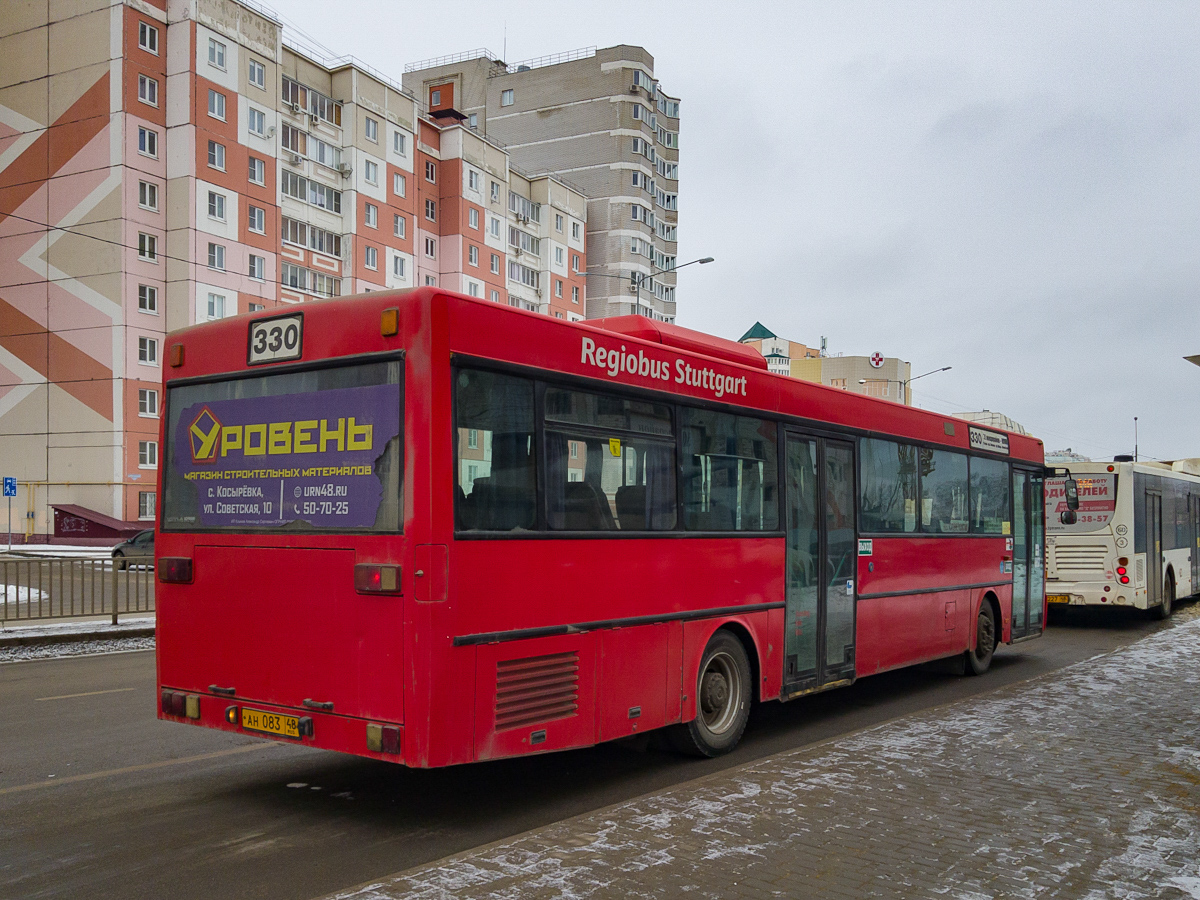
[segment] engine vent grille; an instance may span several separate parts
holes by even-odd
[[[1136,561],[1136,565],[1135,569],[1136,575],[1136,586],[1139,587],[1143,586],[1145,581],[1145,559],[1140,557]]]
[[[1105,572],[1109,552],[1107,547],[1103,545],[1056,545],[1054,553],[1055,566],[1059,573],[1068,572]]]
[[[579,661],[576,651],[522,659],[497,661],[495,727],[498,731],[531,725],[574,715],[577,709]]]

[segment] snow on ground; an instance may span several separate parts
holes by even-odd
[[[22,585],[1,584],[0,589],[0,602],[9,603],[22,603],[43,601],[49,599],[49,594],[38,589]]]
[[[154,636],[120,638],[76,641],[63,643],[0,647],[0,664],[36,660],[149,650],[154,650],[155,640]]]

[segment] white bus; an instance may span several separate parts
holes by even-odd
[[[1169,617],[1176,598],[1190,596],[1200,588],[1200,473],[1200,459],[1183,460],[1172,463],[1133,462],[1127,457],[1116,457],[1114,462],[1071,463],[1069,470],[1077,485],[1079,503],[1074,522],[1066,525],[1063,514],[1067,509],[1065,478],[1049,478],[1045,481],[1047,526],[1046,591],[1049,604],[1124,606],[1154,611],[1160,619]]]

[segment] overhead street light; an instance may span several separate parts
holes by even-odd
[[[934,374],[950,370],[953,366],[945,366],[908,379],[897,380],[895,379],[869,379],[872,381],[877,381],[882,380],[888,383],[896,383],[902,385],[902,398],[903,402],[907,403],[907,392],[908,386],[912,381]],[[859,379],[859,385],[865,385],[868,383],[868,379]]]
[[[634,272],[631,281],[636,293],[635,314],[642,315],[640,299],[640,292],[643,282],[658,274],[670,273],[694,264],[706,264],[715,262],[712,256],[697,259],[665,269],[653,269],[647,273]],[[627,276],[596,272],[587,274],[603,277],[616,278],[625,281]]]

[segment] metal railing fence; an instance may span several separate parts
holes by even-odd
[[[111,559],[68,557],[6,558],[0,558],[0,624],[31,620],[109,615],[113,625],[117,624],[119,615],[154,612],[154,571],[152,563],[129,562],[125,568],[117,568]]]

